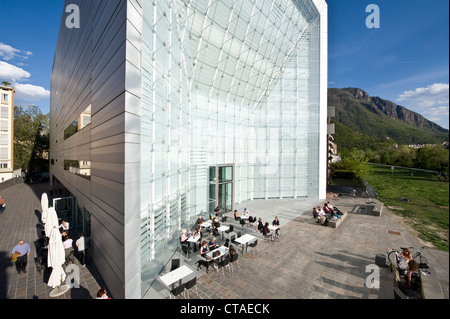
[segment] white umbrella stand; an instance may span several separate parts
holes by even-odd
[[[41,197],[41,209],[42,211],[41,216],[41,220],[43,224],[45,224],[47,220],[48,210],[49,209],[48,198],[47,193],[43,193]]]
[[[63,284],[66,278],[66,275],[63,269],[63,265],[65,262],[65,255],[64,248],[60,232],[57,223],[53,227],[50,232],[48,250],[48,267],[52,267],[52,272],[48,282],[48,286],[54,288],[49,295],[51,297],[57,297],[62,295],[66,293],[70,288],[70,286]],[[55,220],[55,216],[51,216],[56,214],[56,212],[53,208],[49,208],[48,221]],[[47,229],[47,223],[46,224]]]

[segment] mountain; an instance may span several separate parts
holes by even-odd
[[[364,91],[358,88],[345,88],[341,89],[333,88],[328,89],[328,105],[335,106],[336,113],[332,121],[336,123],[336,133],[334,136],[337,144],[341,146],[350,147],[349,142],[344,140],[344,136],[352,139],[356,138],[361,142],[366,139],[366,143],[381,142],[390,139],[394,140],[399,144],[440,144],[449,140],[449,131],[434,123],[426,119],[422,116],[404,107],[378,97],[372,97]]]

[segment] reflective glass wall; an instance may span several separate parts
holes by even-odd
[[[320,16],[311,0],[222,0],[218,1],[188,0],[156,0],[143,2],[142,65],[141,164],[141,235],[142,289],[144,294],[177,249],[180,229],[191,228],[198,215],[208,216],[210,212],[210,167],[230,164],[234,164],[234,199],[236,203],[250,199],[317,197],[318,189],[319,129],[319,28]]]

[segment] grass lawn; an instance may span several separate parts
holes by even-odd
[[[433,244],[437,248],[445,251],[449,251],[449,183],[438,181],[435,174],[405,169],[395,168],[393,172],[390,167],[370,165],[370,173],[366,178],[369,185],[375,188],[379,194],[380,200],[387,206],[401,207],[403,209],[389,209],[394,213],[402,217],[403,221],[414,229],[422,240],[426,241]],[[410,201],[403,201],[398,199],[401,197]]]

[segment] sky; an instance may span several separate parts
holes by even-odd
[[[449,125],[449,0],[327,0],[329,15],[329,74],[328,85],[333,88],[356,87],[365,91],[371,96],[377,96],[403,106],[448,129]],[[50,80],[54,55],[61,18],[66,16],[63,0],[0,0],[0,82],[5,81],[12,83],[16,91],[16,105],[38,105],[43,113],[48,113],[50,108]],[[367,10],[368,5],[377,5],[379,15],[375,17],[376,11]],[[366,21],[374,23],[379,21],[378,28],[370,28]]]

